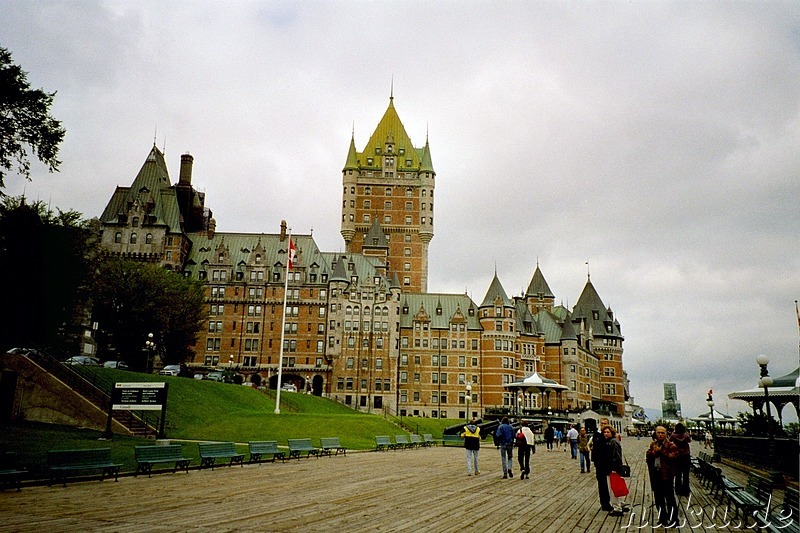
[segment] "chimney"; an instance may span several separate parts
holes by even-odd
[[[192,173],[193,160],[193,156],[188,153],[186,153],[181,156],[179,180],[179,184],[187,185],[191,185]]]
[[[209,218],[208,223],[207,234],[209,239],[213,239],[215,234],[216,224],[216,222],[214,218]]]
[[[280,241],[282,242],[286,239],[287,235],[287,224],[285,220],[281,220],[280,231]]]

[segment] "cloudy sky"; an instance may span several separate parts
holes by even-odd
[[[352,133],[361,151],[386,108],[393,85],[394,104],[414,144],[421,147],[428,135],[437,176],[435,237],[430,247],[430,292],[467,292],[480,303],[495,271],[511,296],[524,291],[538,262],[558,301],[572,307],[588,277],[623,326],[625,366],[637,404],[660,409],[664,382],[676,382],[685,416],[706,412],[705,392],[713,387],[719,410],[734,414],[747,404],[725,398],[728,392],[756,385],[756,354],[769,354],[772,376],[785,374],[798,366],[798,327],[793,300],[800,298],[800,9],[798,2],[394,2],[6,1],[0,3],[0,46],[10,49],[34,86],[58,92],[52,112],[68,130],[61,151],[61,172],[52,176],[36,165],[32,183],[9,176],[5,192],[49,201],[55,206],[98,217],[117,185],[129,186],[155,141],[165,149],[172,178],[177,181],[180,153],[191,152],[195,158],[193,184],[206,192],[220,231],[276,232],[285,218],[296,233],[313,233],[322,250],[340,251],[341,173]]]

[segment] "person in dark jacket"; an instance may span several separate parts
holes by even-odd
[[[690,467],[691,463],[690,458],[690,444],[692,440],[684,425],[680,422],[675,425],[674,430],[670,437],[670,441],[674,443],[678,449],[678,455],[675,466],[675,494],[679,496],[690,496],[689,479]]]
[[[515,434],[514,428],[510,424],[507,416],[502,418],[501,423],[496,430],[497,444],[500,451],[503,470],[503,479],[509,478],[513,478],[512,466],[513,464],[513,453]]]
[[[610,496],[608,488],[607,477],[610,470],[610,459],[607,452],[607,447],[603,446],[605,439],[602,433],[602,428],[609,424],[608,418],[600,418],[600,425],[596,427],[591,439],[590,450],[590,457],[595,466],[595,472],[598,488],[598,494],[601,506],[601,510],[609,512],[613,510],[610,501]]]
[[[552,424],[548,424],[544,431],[544,438],[546,442],[547,451],[551,451],[553,448],[554,433],[554,429]]]
[[[480,428],[478,427],[476,419],[473,418],[470,423],[465,426],[461,434],[464,439],[464,447],[466,451],[467,475],[471,476],[474,472],[475,476],[479,474],[478,461],[478,456],[480,448]]]
[[[610,476],[612,472],[619,472],[623,463],[623,457],[621,445],[617,436],[616,430],[612,426],[608,425],[602,428],[603,441],[601,445],[607,460],[603,466],[609,497],[609,502],[611,507],[610,516],[622,516],[624,512],[628,509],[624,496],[615,496],[611,490],[611,483]]]
[[[654,495],[654,502],[659,513],[659,524],[652,527],[673,527],[678,518],[677,504],[673,489],[675,470],[675,463],[679,453],[676,445],[667,439],[667,431],[665,427],[657,426],[655,434],[656,438],[651,444],[646,453],[646,460],[651,480],[651,485]]]

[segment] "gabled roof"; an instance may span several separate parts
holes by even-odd
[[[429,318],[433,329],[449,329],[450,321],[462,322],[466,321],[468,330],[480,330],[481,328],[477,312],[471,299],[466,294],[406,293],[403,297],[402,305],[404,311],[407,307],[409,312],[400,314],[400,327],[412,327],[414,317],[423,307]],[[472,316],[468,313],[471,307],[473,311]]]
[[[388,248],[389,246],[386,236],[381,227],[377,217],[375,217],[369,230],[364,240],[364,248]]]
[[[514,305],[508,297],[503,287],[498,278],[496,272],[480,307],[492,307],[499,296],[504,306],[510,307],[514,307]]]

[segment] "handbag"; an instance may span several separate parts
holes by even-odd
[[[625,464],[619,466],[617,471],[620,476],[624,478],[626,478],[630,477],[631,473],[631,469],[623,453],[623,459],[625,462]]]
[[[609,482],[611,490],[615,497],[621,498],[629,494],[629,490],[624,479],[616,472],[612,471],[609,476]]]

